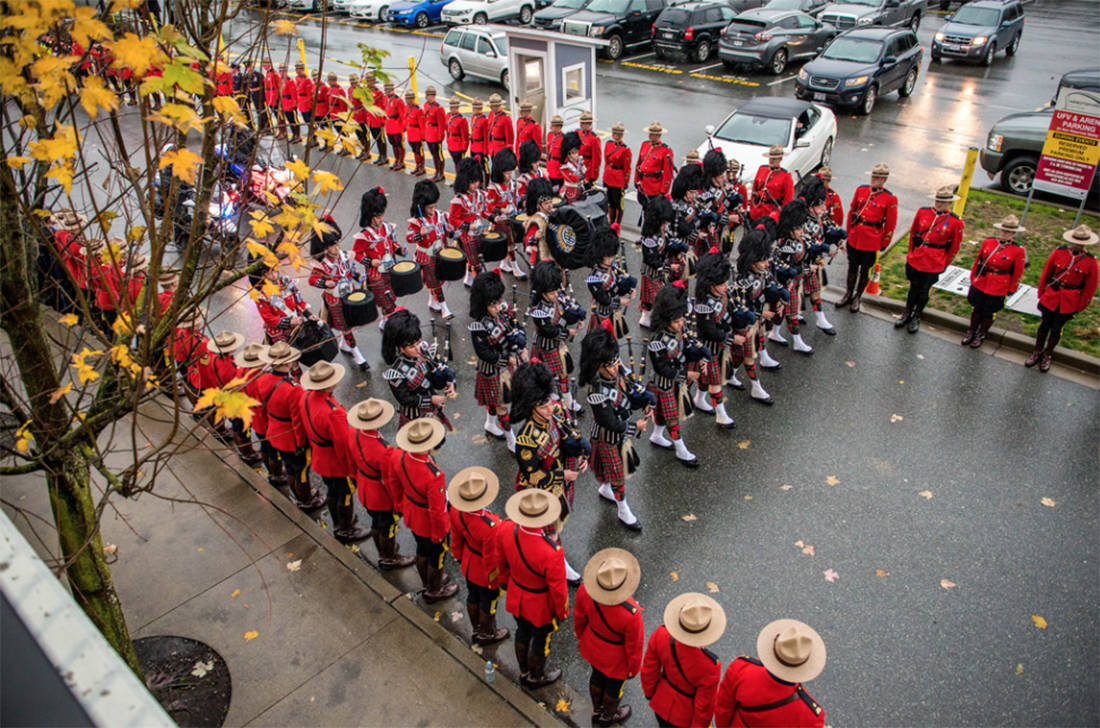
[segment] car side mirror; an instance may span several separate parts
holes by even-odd
[[[953,14],[949,14],[944,17],[945,22],[951,22],[953,19]]]
[[[715,125],[705,125],[705,132],[708,137],[712,137],[715,131]]]
[[[809,140],[802,138],[795,141],[794,148],[809,148],[810,144]]]
[[[884,64],[891,65],[897,63],[897,56],[886,56],[884,60]]]

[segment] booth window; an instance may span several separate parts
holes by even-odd
[[[588,98],[584,64],[574,64],[576,65],[567,66],[562,69],[564,94],[564,100],[566,104],[582,101]]]

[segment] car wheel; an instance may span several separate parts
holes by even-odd
[[[986,53],[983,57],[981,63],[982,65],[987,67],[992,65],[996,51],[996,42],[990,40]]]
[[[389,10],[388,6],[383,6],[379,11],[378,18],[379,22],[390,22]]]
[[[426,28],[429,24],[429,20],[428,15],[424,12],[422,12],[417,15],[415,19],[415,23],[418,28]]]
[[[461,80],[464,78],[465,74],[460,62],[458,59],[451,59],[448,65],[448,69],[451,76],[454,80]]]
[[[829,165],[834,144],[834,140],[830,137],[826,142],[821,155],[819,166],[825,166]]]
[[[483,25],[487,23],[488,19],[486,13],[478,13],[474,18],[474,23],[476,24]]]
[[[607,57],[613,60],[618,60],[623,55],[623,41],[620,35],[614,33],[608,40],[608,44],[606,48]]]
[[[1028,193],[1034,180],[1037,166],[1037,159],[1029,155],[1014,157],[1002,170],[1000,186],[1005,190],[1017,194],[1024,195]]]
[[[907,74],[903,85],[898,89],[899,97],[904,98],[911,96],[915,87],[918,74],[918,69],[914,67]]]
[[[910,21],[909,26],[910,30],[914,33],[917,33],[920,25],[921,19],[921,15],[919,12],[914,14]]]
[[[533,9],[529,6],[523,6],[520,11],[519,18],[520,22],[525,25],[529,24],[532,20],[533,16]]]
[[[775,75],[781,75],[787,66],[787,50],[782,48],[775,52],[770,63],[770,70]]]
[[[656,59],[664,60],[667,56],[664,50],[659,48],[655,48],[654,51]]]
[[[1022,32],[1017,34],[1017,35],[1013,41],[1006,49],[1006,56],[1014,56],[1017,51],[1021,41],[1022,36]]]
[[[510,90],[509,81],[510,81],[509,72],[506,68],[501,75],[501,83],[505,90]]]
[[[862,103],[858,111],[863,115],[868,115],[873,111],[877,98],[877,87],[874,85],[870,85],[866,92]]]
[[[701,40],[698,45],[695,52],[695,58],[697,62],[704,63],[708,60],[711,53],[711,46],[709,40]]]

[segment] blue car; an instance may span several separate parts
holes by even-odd
[[[389,6],[389,19],[400,26],[424,28],[430,24],[440,22],[442,9],[452,0],[420,0],[415,2],[411,1],[401,1]]]

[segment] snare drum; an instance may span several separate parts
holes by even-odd
[[[410,260],[402,260],[395,263],[389,271],[391,286],[395,296],[400,297],[414,294],[423,289],[420,264]]]
[[[465,254],[460,248],[452,247],[443,247],[435,255],[435,272],[439,281],[454,281],[462,279],[465,275],[467,262]]]
[[[349,329],[371,323],[379,317],[373,293],[363,290],[354,290],[342,297],[341,302],[345,325]]]
[[[480,245],[479,247],[481,255],[486,262],[493,262],[503,260],[507,255],[507,238],[501,233],[494,231],[487,231],[480,234]]]

